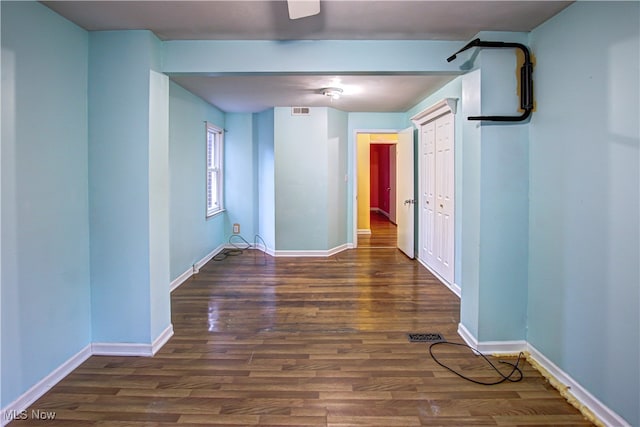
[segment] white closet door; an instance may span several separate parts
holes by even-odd
[[[453,283],[454,229],[454,162],[453,139],[453,114],[448,114],[435,121],[436,131],[435,154],[435,176],[436,198],[434,235],[435,235],[435,267],[439,274],[449,283]]]
[[[421,162],[420,166],[421,170],[421,192],[420,196],[421,210],[421,233],[420,258],[429,265],[434,262],[434,242],[435,192],[435,169],[433,166],[435,163],[435,120],[426,124],[421,127]]]
[[[454,280],[454,214],[455,210],[454,201],[454,137],[453,114],[449,113],[426,123],[421,126],[421,205],[420,214],[421,232],[420,259],[451,285]]]

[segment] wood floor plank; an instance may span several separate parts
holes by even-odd
[[[394,426],[408,427],[421,425],[420,419],[416,416],[371,416],[365,415],[345,416],[327,415],[327,426],[335,427],[342,426],[385,426],[389,427]]]
[[[523,364],[524,380],[490,387],[469,383],[433,362],[427,344],[408,342],[407,332],[437,332],[458,343],[459,300],[424,268],[395,249],[359,248],[325,258],[273,258],[250,251],[218,261],[211,261],[171,295],[174,335],[154,357],[91,357],[28,409],[55,411],[55,420],[45,422],[31,418],[12,422],[9,426],[195,426],[210,425],[235,426],[476,426],[591,425],[528,364]],[[496,378],[471,352],[443,347],[436,349],[440,358],[466,374],[488,380]]]
[[[396,248],[397,240],[397,226],[391,222],[387,216],[377,211],[372,211],[370,214],[370,220],[371,234],[358,235],[358,247],[381,247],[383,248],[388,247]]]

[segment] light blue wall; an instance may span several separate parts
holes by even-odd
[[[275,165],[274,142],[274,109],[269,109],[253,115],[254,140],[257,147],[256,151],[258,164],[257,179],[258,200],[257,211],[257,217],[258,223],[257,232],[264,241],[264,243],[268,249],[275,250],[276,246],[275,225]]]
[[[87,96],[88,34],[37,2],[1,2],[2,73],[2,129],[1,146],[2,266],[1,395],[0,407],[5,407],[64,362],[87,346],[91,341],[87,148]]]
[[[454,228],[455,261],[454,264],[454,283],[460,285],[461,269],[461,256],[462,246],[461,242],[462,222],[462,179],[463,169],[462,165],[463,153],[463,142],[462,131],[463,125],[466,120],[466,116],[461,113],[462,106],[461,97],[463,75],[456,78],[426,98],[406,112],[406,127],[414,125],[409,119],[417,114],[435,104],[445,98],[457,98],[457,110],[455,113],[455,126],[454,131],[455,157],[454,161],[455,175],[455,198],[456,214]],[[419,137],[415,137],[416,151],[416,172],[418,169]],[[416,180],[416,196],[418,193],[418,183]],[[416,219],[416,233],[418,233],[418,223]]]
[[[275,194],[275,225],[277,250],[327,250],[327,161],[328,157],[327,142],[328,138],[327,117],[327,107],[310,108],[309,116],[292,116],[290,107],[275,107],[274,113]]]
[[[327,73],[356,72],[372,73],[387,72],[423,72],[462,74],[457,64],[447,63],[444,59],[465,43],[457,41],[428,41],[424,40],[384,41],[343,41],[339,40],[305,41],[245,41],[168,41],[163,44],[163,71],[170,73],[203,73],[207,74],[317,72]],[[347,184],[347,242],[353,243],[354,146],[353,131],[357,129],[380,129],[399,130],[408,127],[403,112],[393,113],[348,113],[347,164],[349,180]],[[288,211],[281,211],[285,217],[294,214]],[[285,218],[279,214],[275,216],[285,222]],[[386,61],[380,62],[379,57],[384,57]],[[236,55],[239,50],[244,55]],[[294,246],[300,246],[296,241]]]
[[[155,337],[151,337],[150,264],[150,217],[157,214],[150,211],[150,134],[150,70],[159,68],[159,40],[149,31],[118,31],[114,32],[91,32],[89,38],[89,192],[91,247],[91,286],[93,342],[108,342],[150,343]]]
[[[346,243],[347,217],[347,183],[345,179],[347,171],[347,113],[329,108],[310,108],[309,116],[292,116],[290,108],[276,107],[274,112],[275,192],[275,214],[276,250],[331,250]]]
[[[504,123],[484,121],[463,124],[462,230],[462,244],[461,286],[463,290],[461,308],[461,323],[480,341],[517,341],[526,339],[526,308],[528,269],[528,123]],[[466,66],[465,58],[472,58],[471,65],[482,70],[463,77],[463,105],[463,120],[467,121],[467,110],[476,110],[482,115],[517,115],[518,106],[516,72],[518,68],[515,49],[483,49],[461,54],[458,61]],[[527,43],[527,35],[520,33],[482,33],[478,36],[483,40]],[[474,142],[479,146],[470,147]]]
[[[463,153],[461,178],[462,186],[460,217],[461,225],[461,245],[460,274],[461,298],[460,321],[474,337],[478,337],[480,269],[480,244],[481,154],[482,140],[481,127],[478,122],[466,120],[470,116],[477,116],[481,114],[481,70],[477,69],[467,74],[462,77],[460,116],[462,127],[462,149]]]
[[[328,240],[327,245],[328,249],[336,248],[346,243],[349,237],[347,233],[347,207],[348,203],[347,194],[348,181],[347,177],[348,171],[347,157],[348,137],[348,113],[332,108],[327,109],[328,129],[327,182],[327,220]]]
[[[227,211],[225,227],[225,234],[228,239],[232,232],[232,225],[236,223],[240,224],[240,236],[252,244],[257,230],[257,213],[258,199],[257,174],[257,155],[254,151],[258,148],[254,143],[253,115],[249,113],[227,113],[225,117],[226,124],[225,143],[225,163],[224,167],[225,183],[225,207]],[[240,241],[235,237],[234,242]]]
[[[240,40],[230,41],[202,40],[191,41],[185,40],[168,41],[163,44],[163,71],[167,73],[231,73],[316,72],[327,73],[348,72],[414,72],[461,73],[457,65],[443,60],[465,44],[459,41],[410,40],[293,40],[280,41]]]
[[[357,130],[401,130],[407,128],[409,125],[406,120],[406,113],[401,112],[395,113],[367,112],[350,112],[348,115],[348,128],[349,136],[353,139],[353,133]]]
[[[640,75],[639,52],[640,4],[636,2],[578,2],[534,30],[531,36],[531,45],[538,61],[534,72],[537,107],[530,124],[530,254],[528,308],[528,341],[599,399],[635,426],[640,425],[640,363],[640,313],[639,236]]]
[[[501,123],[483,122],[481,126],[482,137],[480,159],[481,163],[480,236],[480,282],[478,339],[482,341],[497,341],[522,340],[526,338],[526,307],[528,272],[528,171],[529,159],[528,152],[529,126],[527,121],[519,123]],[[505,114],[518,115],[519,101],[517,95],[519,68],[515,49],[485,49],[479,55],[482,69],[481,80],[481,115]],[[484,40],[502,40],[528,44],[528,35],[523,33],[483,33],[479,36]]]
[[[206,175],[206,148],[205,143],[206,133],[205,120],[221,128],[225,127],[225,114],[171,81],[169,88],[169,159],[170,181],[170,276],[172,281],[189,269],[214,249],[225,242],[225,213],[206,219],[205,179]]]
[[[170,256],[169,233],[170,226],[169,173],[169,78],[163,74],[151,70],[149,88],[149,213],[149,253],[151,335],[152,339],[159,336],[170,324],[171,315],[169,286],[170,282]]]

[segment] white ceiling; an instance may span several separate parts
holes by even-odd
[[[220,77],[188,76],[176,76],[171,78],[186,89],[208,100],[224,111],[235,112],[256,112],[275,106],[302,106],[313,107],[330,106],[344,111],[375,112],[396,112],[405,111],[415,105],[439,87],[451,80],[454,76],[447,76],[349,75],[337,76],[307,75],[281,75],[279,76],[224,76]],[[334,100],[320,94],[320,89],[327,87],[341,87],[344,92],[340,99]]]
[[[87,30],[149,29],[163,40],[191,39],[240,40],[292,40],[299,39],[328,40],[345,39],[469,40],[480,31],[530,31],[569,5],[571,1],[491,1],[369,0],[321,0],[320,15],[294,20],[289,19],[285,0],[214,0],[210,1],[48,1],[42,2],[61,15]],[[272,106],[331,106],[346,111],[404,111],[435,91],[455,76],[437,76],[351,75],[347,76],[305,75],[284,76],[280,75],[244,76],[173,76],[174,81],[226,112],[256,112]],[[358,87],[361,93],[347,95],[333,102],[317,93],[318,88],[332,85],[337,79],[346,87]]]

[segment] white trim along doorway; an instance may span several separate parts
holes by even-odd
[[[353,161],[353,189],[352,193],[353,213],[352,221],[353,227],[353,247],[358,247],[358,234],[365,234],[371,230],[362,229],[359,225],[358,217],[361,213],[359,207],[359,166],[361,154],[359,150],[359,135],[377,135],[379,138],[374,141],[367,144],[367,148],[372,144],[384,144],[397,145],[397,135],[399,131],[387,129],[356,129],[353,135],[354,146]],[[395,200],[395,169],[394,172],[392,186],[393,197],[389,198]],[[395,202],[393,212],[389,212],[389,218],[395,224]],[[367,206],[366,215],[369,215],[369,206]],[[389,135],[388,139],[384,139],[384,135]],[[366,154],[367,160],[369,157],[368,150]],[[395,147],[393,151],[395,157]]]
[[[455,253],[455,136],[455,116],[457,99],[446,98],[412,117],[413,122],[419,132],[418,191],[418,260],[450,288],[454,285]]]

